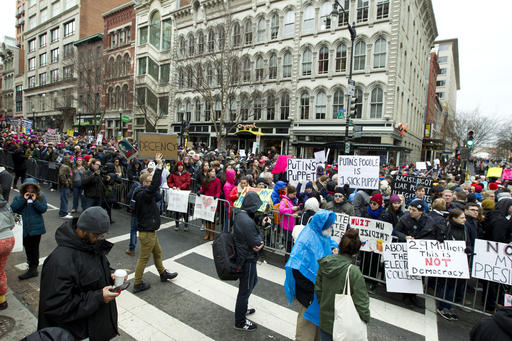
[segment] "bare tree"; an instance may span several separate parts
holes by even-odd
[[[471,112],[457,112],[453,121],[449,120],[447,123],[447,131],[449,135],[456,143],[460,147],[464,146],[467,139],[467,135],[469,131],[473,131],[474,148],[481,147],[486,145],[494,141],[496,136],[496,130],[497,122],[492,118],[481,114],[477,109]]]

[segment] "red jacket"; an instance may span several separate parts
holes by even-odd
[[[214,179],[207,183],[202,185],[201,190],[200,188],[199,193],[203,194],[208,196],[219,197],[221,193],[221,184],[220,180],[216,177]]]
[[[186,171],[185,171],[181,173],[181,175],[176,172],[177,173],[171,173],[167,179],[167,183],[169,187],[171,189],[175,187],[180,189],[181,190],[190,190],[191,179],[190,175],[191,174]]]

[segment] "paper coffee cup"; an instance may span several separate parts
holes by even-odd
[[[114,273],[114,286],[117,286],[115,287],[122,285],[127,274],[127,273],[125,270],[121,269],[117,269]]]

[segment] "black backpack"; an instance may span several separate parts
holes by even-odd
[[[232,233],[222,232],[215,239],[212,245],[213,249],[213,257],[216,269],[218,276],[221,280],[238,280],[240,273],[238,268],[237,270],[236,259],[236,250],[234,240]]]

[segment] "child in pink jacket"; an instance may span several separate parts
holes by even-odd
[[[281,218],[280,225],[283,229],[285,231],[286,249],[287,252],[291,252],[292,242],[292,232],[294,227],[296,223],[296,218],[297,214],[296,212],[300,210],[296,196],[297,192],[295,186],[289,185],[287,187],[287,194],[283,196],[279,205],[279,211],[282,215]]]

